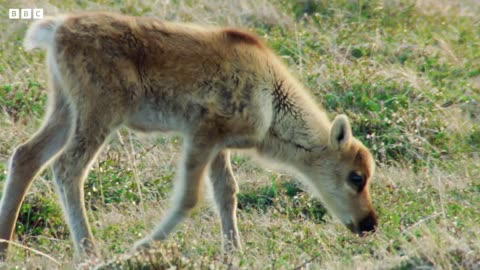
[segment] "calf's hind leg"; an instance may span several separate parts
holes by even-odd
[[[49,109],[43,125],[38,132],[25,143],[17,147],[11,158],[9,166],[7,179],[5,183],[2,198],[0,204],[0,240],[8,240],[12,239],[15,223],[18,217],[21,205],[28,190],[34,178],[40,171],[57,153],[61,151],[68,139],[72,125],[71,120],[71,113],[66,98],[62,93],[58,82],[54,81],[52,85],[53,90],[49,99]],[[4,257],[8,246],[8,242],[0,242],[0,258]]]
[[[76,122],[75,130],[63,152],[53,163],[52,169],[58,193],[72,237],[76,251],[80,257],[97,255],[93,237],[88,223],[84,201],[84,197],[83,184],[89,169],[105,140],[114,128],[107,114],[94,113],[90,113],[80,119],[80,115],[85,115],[79,112],[79,118]]]

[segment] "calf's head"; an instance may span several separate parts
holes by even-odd
[[[350,125],[348,119],[345,115],[339,115],[334,120],[332,124],[328,146],[326,150],[322,149],[323,153],[316,158],[312,167],[308,170],[307,177],[315,193],[320,196],[326,208],[353,232],[362,236],[367,232],[371,232],[375,230],[378,224],[377,215],[373,208],[369,191],[370,181],[374,172],[375,164],[372,156],[368,150],[360,141],[353,137]]]

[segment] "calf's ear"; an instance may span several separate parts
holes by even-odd
[[[341,114],[336,116],[332,124],[330,132],[330,146],[335,150],[343,150],[348,148],[351,142],[352,138],[352,133],[350,124],[348,119],[346,115]]]

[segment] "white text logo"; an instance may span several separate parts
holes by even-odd
[[[9,9],[9,19],[42,19],[43,17],[43,9]]]

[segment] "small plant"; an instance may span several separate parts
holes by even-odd
[[[25,89],[20,89],[21,85],[4,84],[0,89],[0,107],[16,122],[23,119],[27,116],[36,118],[40,118],[43,114],[43,109],[46,103],[46,94],[40,90],[42,86],[38,83],[30,80]]]

